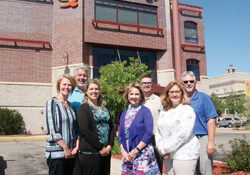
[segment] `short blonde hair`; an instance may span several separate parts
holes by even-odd
[[[136,82],[130,84],[125,88],[124,101],[126,104],[130,104],[128,97],[128,95],[132,88],[135,88],[139,90],[141,97],[140,104],[143,104],[145,102],[145,98],[142,87],[141,87],[140,83]]]
[[[73,91],[76,85],[76,83],[74,77],[68,74],[64,74],[60,76],[57,80],[56,89],[57,89],[57,93],[61,92],[60,91],[60,85],[63,78],[65,78],[69,80],[72,86],[72,90],[71,93]]]
[[[86,82],[85,93],[84,101],[83,102],[85,103],[89,101],[89,97],[87,96],[86,91],[90,88],[88,87],[92,84],[96,84],[98,87],[100,91],[99,98],[98,96],[97,102],[98,106],[103,106],[101,105],[105,106],[106,104],[106,103],[103,99],[101,94],[100,85],[99,81],[94,79],[91,79]]]
[[[180,88],[182,95],[181,100],[181,104],[187,104],[189,105],[190,103],[188,98],[186,94],[186,92],[182,84],[176,81],[171,81],[166,87],[164,90],[163,94],[161,95],[161,99],[163,107],[166,111],[172,108],[172,104],[169,97],[169,92],[172,87],[176,85]]]

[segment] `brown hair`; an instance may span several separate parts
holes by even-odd
[[[145,97],[141,86],[138,82],[135,82],[130,84],[125,88],[124,99],[124,100],[126,104],[130,104],[130,103],[128,99],[128,95],[132,88],[135,88],[139,90],[141,96],[141,100],[140,102],[142,105],[145,101]]]
[[[76,85],[76,83],[74,77],[68,74],[64,74],[60,76],[57,80],[56,86],[57,92],[58,94],[60,90],[60,85],[63,78],[64,78],[68,79],[71,83],[72,87],[72,91],[71,92],[73,91]]]
[[[85,93],[84,101],[83,101],[84,103],[88,102],[89,98],[86,93],[86,91],[90,88],[88,87],[92,84],[96,84],[98,87],[100,91],[100,85],[99,81],[94,79],[91,79],[86,82]],[[97,105],[99,106],[106,105],[104,100],[103,99],[101,95],[101,90],[99,96],[97,100]]]
[[[169,91],[172,87],[176,85],[180,88],[182,95],[181,100],[181,104],[190,104],[189,99],[188,99],[184,88],[181,83],[180,83],[176,81],[171,81],[165,88],[163,94],[161,95],[161,99],[163,107],[166,111],[170,109],[171,107],[172,109],[172,104],[169,97]]]

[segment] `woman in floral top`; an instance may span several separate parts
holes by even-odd
[[[189,104],[189,102],[186,96],[185,91],[181,84],[173,81],[168,84],[163,93],[161,97],[164,110],[160,114],[157,124],[156,134],[156,144],[159,151],[162,156],[164,156],[165,161],[165,165],[168,175],[194,175],[198,157],[199,149],[200,145],[198,140],[194,134],[193,129],[196,117],[194,112],[192,108]]]
[[[124,99],[126,104],[130,104],[129,105],[128,109],[121,114],[120,123],[119,138],[119,142],[123,160],[122,166],[122,170],[121,175],[161,175],[155,158],[154,151],[151,141],[152,134],[153,128],[153,118],[151,113],[149,109],[141,104],[145,101],[145,98],[142,89],[139,83],[132,83],[126,87],[125,91],[125,95]]]

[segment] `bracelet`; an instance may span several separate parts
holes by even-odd
[[[141,149],[137,147],[136,148],[138,152],[141,152]]]

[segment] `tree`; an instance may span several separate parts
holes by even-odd
[[[238,113],[242,113],[246,111],[246,107],[244,106],[245,102],[245,97],[241,95],[238,95],[234,93],[230,93],[230,95],[226,97],[225,102],[225,106],[229,113],[230,114],[235,114],[236,112]]]
[[[127,107],[124,102],[123,97],[123,92],[124,92],[127,85],[132,82],[139,82],[142,76],[151,72],[151,71],[146,70],[148,69],[147,65],[143,64],[142,64],[140,59],[129,58],[129,62],[128,65],[126,60],[121,63],[117,61],[114,61],[109,64],[105,66],[101,67],[100,71],[99,71],[101,75],[100,74],[99,83],[100,81],[102,95],[107,104],[107,108],[108,107],[113,118],[118,118],[121,112],[127,108]]]
[[[225,111],[225,106],[221,99],[214,93],[212,93],[211,96],[211,98],[215,106],[217,112],[219,116]]]

